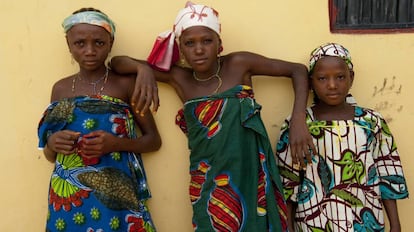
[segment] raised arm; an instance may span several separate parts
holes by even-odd
[[[306,168],[304,158],[305,156],[309,164],[311,164],[311,150],[316,154],[316,149],[313,143],[313,141],[306,124],[306,115],[305,110],[307,106],[307,102],[309,93],[308,74],[306,66],[302,64],[275,59],[268,58],[260,55],[248,53],[242,53],[242,56],[246,57],[251,76],[256,75],[263,75],[279,77],[289,77],[292,79],[294,94],[295,95],[289,134],[289,141],[293,163],[300,164],[302,168]]]
[[[309,88],[307,70],[305,66],[300,64],[290,64],[294,68],[291,75],[295,96],[293,109],[290,127],[289,141],[291,148],[291,152],[294,163],[299,163],[303,169],[306,169],[306,165],[304,162],[304,154],[308,164],[312,164],[311,157],[311,151],[316,155],[316,149],[306,123],[306,115],[305,110],[307,106],[307,101],[309,93]]]
[[[157,84],[154,75],[153,71],[149,65],[147,65],[145,61],[134,59],[130,57],[126,56],[116,56],[111,59],[110,66],[113,71],[122,74],[137,74],[135,85],[135,89],[131,99],[131,104],[137,114],[144,115],[147,111],[153,103],[153,112],[157,112],[159,105],[159,100]]]

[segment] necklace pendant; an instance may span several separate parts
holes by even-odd
[[[216,70],[215,74],[214,74],[209,77],[205,79],[200,79],[197,75],[195,71],[193,69],[193,78],[197,81],[201,82],[205,82],[210,80],[215,77],[216,77],[218,81],[218,85],[214,91],[213,94],[219,93],[218,92],[222,85],[222,80],[219,74],[221,67],[220,60],[216,61],[218,62],[217,70]]]
[[[90,85],[92,85],[93,91],[93,95],[98,95],[102,94],[103,91],[107,82],[109,74],[109,70],[106,66],[106,71],[104,75],[102,77],[95,81],[87,83]],[[73,78],[72,83],[72,87],[71,89],[73,94],[75,91],[75,87],[76,79],[82,80],[83,79],[80,75],[80,72],[78,72],[78,75]],[[99,90],[98,92],[97,89],[97,85],[102,81],[103,81],[102,86]]]
[[[89,84],[93,85],[93,91],[94,95],[97,95],[96,88],[97,83],[91,83]]]

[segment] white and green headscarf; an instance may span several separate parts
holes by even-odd
[[[63,21],[62,26],[64,29],[65,34],[69,30],[75,25],[83,23],[93,25],[99,26],[103,28],[110,33],[111,37],[114,38],[115,32],[115,25],[113,21],[106,15],[100,12],[94,11],[83,11],[85,12],[80,12],[69,16]]]

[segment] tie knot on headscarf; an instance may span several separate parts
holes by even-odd
[[[169,71],[171,67],[179,58],[179,54],[177,41],[184,30],[194,26],[201,26],[209,28],[215,32],[220,36],[221,28],[218,18],[218,12],[212,8],[204,5],[194,4],[191,2],[187,2],[185,8],[181,9],[178,14],[174,23],[173,30],[166,31],[158,35],[151,52],[146,60],[152,67],[162,71]],[[222,47],[220,47],[218,52],[222,52]]]
[[[218,12],[214,9],[205,5],[194,4],[191,2],[187,2],[186,7],[180,10],[175,20],[173,30],[177,38],[181,37],[182,32],[188,28],[195,26],[203,26],[209,28],[214,31],[219,35],[221,31],[221,26],[218,17]]]
[[[83,11],[71,15],[69,16],[63,21],[62,26],[64,28],[64,32],[66,33],[75,25],[83,23],[102,27],[103,28],[109,33],[110,33],[111,37],[114,38],[115,32],[115,25],[113,21],[106,15],[100,12],[96,11]]]
[[[315,66],[318,60],[324,57],[328,56],[339,57],[343,59],[351,71],[352,69],[353,71],[353,66],[351,56],[348,50],[343,46],[337,43],[328,43],[314,49],[311,53],[310,55],[309,66],[309,72],[312,73]]]

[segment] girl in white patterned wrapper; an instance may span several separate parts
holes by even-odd
[[[396,200],[408,197],[408,191],[395,141],[386,122],[379,112],[364,107],[358,106],[349,92],[354,79],[353,64],[348,50],[338,43],[329,43],[318,47],[311,54],[309,66],[311,86],[314,96],[314,104],[306,110],[306,120],[317,151],[312,157],[312,162],[307,164],[307,168],[303,170],[293,164],[288,143],[288,138],[290,118],[286,120],[282,128],[277,146],[277,160],[284,188],[284,193],[288,200],[288,215],[290,231],[333,231],[337,232],[366,231],[384,231],[383,207],[384,207],[390,223],[390,231],[395,232],[401,231]]]

